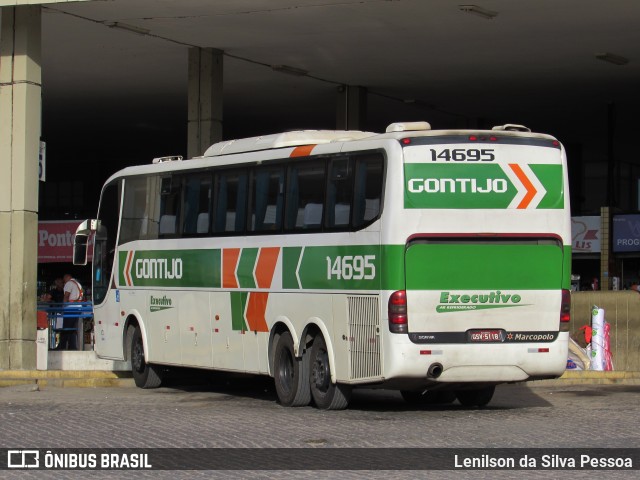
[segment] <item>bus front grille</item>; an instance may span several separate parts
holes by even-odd
[[[349,330],[349,345],[350,379],[354,380],[376,378],[381,377],[381,359],[379,315],[379,300],[377,296],[364,296],[348,296]]]

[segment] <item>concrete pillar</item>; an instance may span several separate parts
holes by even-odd
[[[336,130],[364,130],[364,126],[366,118],[367,92],[365,87],[343,85],[338,88],[337,97],[336,120]]]
[[[41,125],[41,10],[39,6],[2,7],[0,31],[0,321],[0,369],[36,369],[36,304],[38,189],[38,160]]]
[[[202,155],[207,148],[214,143],[222,140],[223,90],[223,52],[219,49],[194,47],[189,49],[188,58],[188,158]]]

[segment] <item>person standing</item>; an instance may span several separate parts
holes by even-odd
[[[64,282],[64,303],[73,302],[83,302],[84,293],[81,284],[69,274],[65,274],[63,278]]]
[[[80,319],[74,316],[70,318],[65,316],[63,323],[63,331],[61,335],[60,344],[58,348],[62,350],[77,350],[78,324]],[[64,282],[64,304],[82,302],[84,298],[84,293],[81,284],[69,274],[65,274],[63,278]]]
[[[62,278],[58,277],[55,278],[53,287],[51,291],[52,298],[52,302],[57,303],[64,303],[64,282]]]

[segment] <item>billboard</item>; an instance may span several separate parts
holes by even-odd
[[[76,220],[72,221],[42,221],[38,222],[38,263],[68,262],[72,263],[73,242],[73,238],[77,228],[81,221]]]
[[[629,215],[617,215],[613,217],[613,252],[619,253],[622,252],[640,252],[640,214],[631,214]]]
[[[600,233],[601,225],[600,216],[582,216],[578,217],[572,217],[572,253],[601,253]]]

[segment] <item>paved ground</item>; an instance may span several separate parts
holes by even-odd
[[[221,375],[212,381],[184,386],[175,381],[172,387],[153,390],[130,388],[44,388],[39,390],[33,385],[0,388],[0,448],[230,448],[355,447],[378,448],[392,447],[545,448],[639,448],[640,386],[567,385],[534,387],[507,385],[498,388],[491,404],[483,409],[465,409],[457,404],[418,409],[407,405],[396,392],[365,390],[355,391],[349,410],[328,412],[311,408],[284,408],[277,404],[271,381],[258,378],[228,378]],[[516,475],[533,478],[582,477],[633,478],[637,472],[506,472],[486,471],[464,472],[315,472],[302,471],[280,472],[221,471],[211,472],[103,472],[91,472],[92,478],[131,478],[141,475],[156,478],[427,478],[449,478],[454,475],[472,478],[510,478]],[[86,472],[8,472],[14,478],[86,478]]]

